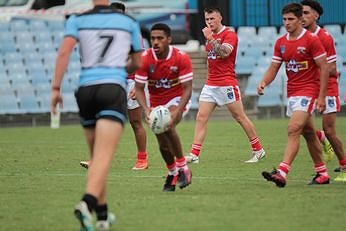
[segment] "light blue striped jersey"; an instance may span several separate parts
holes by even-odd
[[[84,86],[105,83],[114,83],[119,84],[126,89],[126,84],[127,74],[125,68],[127,61],[129,52],[138,52],[142,50],[140,29],[139,25],[134,19],[127,15],[114,10],[108,6],[97,6],[89,11],[79,15],[73,15],[67,20],[65,28],[65,36],[69,36],[73,37],[79,41],[81,60],[81,66],[82,68],[79,82],[79,86]]]

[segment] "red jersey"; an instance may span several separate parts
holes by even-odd
[[[187,54],[171,46],[169,48],[169,53],[166,59],[157,59],[156,55],[153,49],[151,48],[145,51],[142,56],[142,60],[143,66],[136,73],[135,77],[135,81],[140,83],[144,83],[148,82],[148,89],[150,97],[150,106],[154,107],[168,103],[172,99],[182,95],[183,91],[181,83],[193,80],[192,66],[190,58]]]
[[[326,55],[324,48],[317,36],[309,32],[305,28],[296,40],[289,40],[289,35],[288,33],[278,38],[275,45],[273,59],[272,57],[272,62],[281,63],[285,61],[287,78],[287,96],[303,96],[318,97],[319,93],[320,75],[319,67],[316,64],[314,60]]]
[[[216,54],[209,42],[206,43],[206,48],[208,64],[208,77],[206,83],[207,85],[216,86],[223,86],[238,85],[238,82],[236,78],[235,70],[236,52],[237,54],[238,39],[237,34],[229,28],[225,26],[216,34],[213,34],[214,39],[221,42],[222,45],[226,46],[231,49],[231,53],[228,57],[224,58],[219,58]]]
[[[336,49],[335,48],[334,41],[331,35],[325,30],[319,27],[317,27],[316,31],[313,33],[318,36],[327,53],[327,63],[332,63],[337,61]],[[338,75],[330,75],[329,78],[327,90],[327,96],[337,96],[339,95],[338,82],[338,76],[340,75],[336,74]]]

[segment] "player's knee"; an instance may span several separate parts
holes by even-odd
[[[196,117],[196,122],[205,123],[208,121],[208,116],[207,115],[202,113],[198,113]]]
[[[301,125],[294,123],[289,125],[287,130],[288,134],[289,135],[296,134],[300,132],[303,132],[302,129]]]

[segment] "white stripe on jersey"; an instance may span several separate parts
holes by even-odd
[[[181,83],[185,82],[190,81],[193,79],[193,73],[191,72],[189,73],[179,77],[179,79]]]
[[[81,46],[80,51],[81,49],[82,62],[81,66],[84,68],[99,67],[122,67],[126,66],[127,58],[129,51],[131,43],[131,37],[130,33],[122,30],[108,29],[97,30],[89,29],[81,29],[80,32],[80,37],[79,37]]]
[[[145,76],[141,76],[137,74],[135,76],[135,81],[141,83],[146,83],[147,82],[147,78],[149,77]]]
[[[337,62],[335,61],[337,61],[337,56],[336,55],[332,55],[332,56],[327,57],[327,63]]]

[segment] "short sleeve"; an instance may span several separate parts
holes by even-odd
[[[274,49],[273,57],[272,58],[272,62],[281,64],[283,61],[281,49],[284,49],[284,47],[281,47],[281,44],[280,39],[278,39],[275,44]]]
[[[65,36],[70,36],[76,38],[78,40],[79,38],[77,22],[77,16],[75,15],[71,15],[66,22],[65,27],[64,37]]]
[[[184,82],[191,81],[193,78],[192,66],[190,57],[185,53],[184,52],[180,52],[180,56],[179,78],[180,82]]]
[[[132,49],[131,51],[134,52],[139,52],[143,50],[142,47],[142,39],[140,30],[140,26],[139,26],[138,22],[135,21],[133,24],[132,37],[131,39]]]

